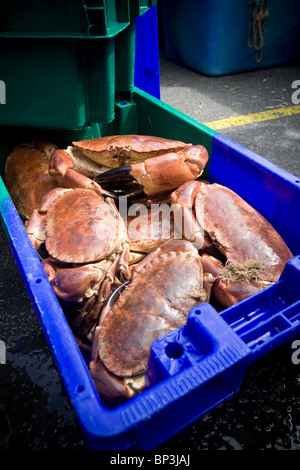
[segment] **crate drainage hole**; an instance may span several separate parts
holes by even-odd
[[[80,393],[82,393],[84,391],[85,387],[83,385],[79,385],[77,388],[77,392]]]
[[[180,358],[183,354],[183,348],[180,343],[175,342],[171,342],[170,344],[169,342],[165,348],[166,355],[170,358],[176,359]]]
[[[38,280],[37,278],[35,282],[38,284],[42,282],[42,279],[38,278]]]

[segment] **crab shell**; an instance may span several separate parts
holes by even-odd
[[[292,254],[282,238],[269,222],[250,205],[237,194],[228,188],[216,183],[212,184],[198,181],[186,183],[172,193],[171,198],[174,208],[180,211],[184,208],[190,208],[184,212],[185,222],[185,235],[203,249],[202,262],[205,270],[212,273],[216,279],[211,292],[226,308],[250,296],[268,286],[278,281],[287,260],[291,258]]]
[[[140,199],[130,206],[128,212],[126,219],[127,225],[127,230],[130,246],[131,253],[150,253],[166,242],[174,237],[174,220],[173,213],[171,209],[170,198],[170,192],[165,194],[150,198],[146,198]]]
[[[117,272],[122,281],[127,280],[130,276],[128,265],[129,251],[126,228],[122,219],[114,204],[110,199],[105,200],[92,190],[56,188],[42,199],[39,209],[31,215],[26,230],[37,250],[41,242],[45,241],[45,248],[50,257],[42,262],[47,276],[57,296],[62,300],[68,302],[85,302],[77,320],[85,316],[84,334],[89,330],[98,316],[102,303],[109,294]]]
[[[32,216],[27,225],[27,233],[33,235],[36,227],[45,231],[45,247],[50,256],[59,261],[67,263],[88,263],[102,260],[118,249],[122,241],[127,239],[125,226],[112,200],[104,201],[95,191],[78,188],[74,189],[56,188],[43,198],[38,208]],[[42,223],[38,226],[36,218]]]
[[[107,203],[93,191],[81,189],[70,189],[58,196],[48,210],[46,219],[46,248],[50,255],[56,259],[70,263],[87,263],[92,262],[106,258],[118,248],[123,237],[125,237],[125,229],[123,226],[122,221],[113,203]]]
[[[208,299],[204,289],[203,268],[198,253],[191,243],[184,240],[171,240],[166,243],[143,259],[138,265],[130,283],[113,306],[101,314],[92,349],[92,360],[90,364],[90,371],[97,389],[101,397],[112,400],[116,398],[129,398],[143,389],[144,385],[144,376],[146,369],[151,345],[155,340],[169,331],[178,327],[185,323],[190,309],[196,305]]]
[[[74,159],[84,157],[93,162],[101,166],[108,168],[116,168],[125,165],[130,165],[135,163],[142,162],[148,158],[171,152],[175,152],[190,145],[183,142],[159,137],[143,135],[136,135],[117,135],[107,136],[75,142],[72,142],[72,154]]]
[[[178,151],[191,147],[191,144],[158,137],[137,135],[114,135],[75,142],[70,146],[65,149],[58,149],[52,156],[49,163],[49,173],[58,185],[63,187],[92,189],[100,195],[104,195],[108,191],[103,190],[95,179],[104,173],[122,166],[130,164],[137,165],[141,162],[165,154],[173,154]],[[138,168],[136,175],[140,178],[145,173],[143,168]],[[177,168],[173,165],[179,173],[185,170],[185,168],[180,168],[180,163]],[[113,181],[117,180],[116,175],[113,175]],[[165,166],[164,162],[157,167]],[[170,173],[168,169],[168,177],[170,180]],[[110,193],[110,197],[114,197],[114,194]],[[191,179],[189,174],[187,179]],[[188,169],[189,163],[186,166]]]
[[[23,216],[28,219],[37,206],[42,197],[58,185],[48,173],[49,160],[57,148],[53,143],[39,140],[34,140],[27,143],[20,143],[13,148],[5,163],[5,169],[6,187],[18,212]]]

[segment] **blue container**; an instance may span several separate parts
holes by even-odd
[[[135,58],[135,67],[134,84],[140,89],[149,93],[156,98],[160,98],[160,87],[159,64],[158,24],[157,11],[157,6],[153,6],[141,16],[137,16],[135,21],[136,29]]]
[[[247,0],[242,1],[226,0],[188,0],[184,2],[177,0],[161,0],[161,10],[164,52],[166,58],[209,76],[217,76],[278,65],[300,58],[299,44],[300,38],[300,3],[296,0],[273,0],[269,2],[268,14],[266,18],[262,49],[257,51],[248,45],[248,38],[252,15],[252,8]],[[258,48],[261,44],[258,32],[256,44]],[[250,44],[254,43],[252,32],[250,38]],[[256,2],[263,4],[267,2]]]
[[[3,183],[0,178],[0,215],[15,257],[65,386],[91,449],[153,449],[210,410],[238,392],[248,365],[273,349],[300,335],[300,298],[298,286],[300,281],[300,180],[261,157],[181,113],[143,91],[134,89],[129,102],[116,103],[116,118],[109,133],[125,132],[150,134],[182,139],[183,135],[192,143],[210,143],[209,181],[222,183],[235,191],[268,219],[283,237],[295,256],[287,263],[280,279],[277,283],[252,297],[219,313],[209,303],[202,304],[190,312],[186,324],[154,342],[150,354],[147,380],[152,386],[127,402],[113,408],[106,408],[99,398],[88,370],[89,357],[80,351],[63,312]],[[4,129],[0,138],[0,143],[7,139],[8,131]],[[76,140],[73,135],[69,135],[69,141]],[[4,154],[1,148],[0,160]]]

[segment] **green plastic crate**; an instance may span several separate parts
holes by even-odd
[[[115,73],[114,52],[114,39],[105,39],[92,41],[75,39],[14,39],[0,38],[0,76],[6,87],[6,104],[0,108],[0,125],[9,125],[60,129],[82,127],[87,121],[106,122],[112,120],[114,116],[114,97],[115,93],[114,84]]]
[[[13,2],[3,1],[0,12],[0,79],[5,85],[6,100],[5,105],[0,107],[0,125],[58,129],[78,129],[91,122],[106,123],[114,119],[115,92],[132,90],[134,80],[135,32],[135,17],[144,13],[154,2],[146,0],[76,0],[64,2],[55,0],[50,4],[33,0],[25,3],[18,0]]]
[[[0,10],[0,33],[2,37],[19,38],[101,38],[113,37],[125,28],[130,22],[130,5],[128,0],[70,0],[66,1],[54,0],[50,2],[35,0],[29,0],[25,2],[21,0],[2,0]]]

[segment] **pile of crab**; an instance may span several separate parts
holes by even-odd
[[[73,143],[65,149],[60,149],[51,143],[38,141],[16,145],[6,161],[6,184],[16,208],[25,220],[26,231],[39,255],[47,276],[63,308],[78,344],[91,352],[90,372],[100,396],[106,400],[130,398],[144,389],[148,357],[152,342],[171,330],[183,325],[191,308],[203,302],[210,302],[220,309],[231,306],[278,281],[285,264],[292,254],[281,237],[265,218],[238,195],[227,187],[199,179],[208,161],[208,151],[202,146],[152,136],[124,135],[97,138]]]

